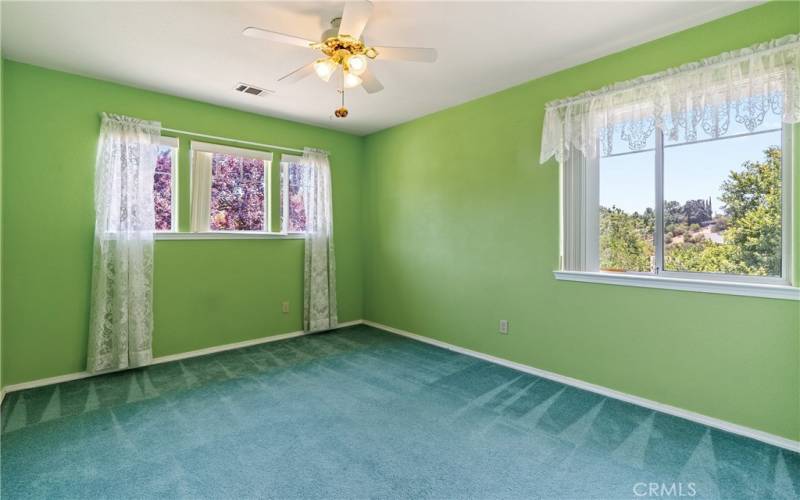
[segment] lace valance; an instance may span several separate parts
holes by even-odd
[[[672,141],[693,142],[700,136],[714,138],[726,135],[732,130],[754,131],[766,123],[771,113],[785,123],[800,123],[800,35],[792,34],[776,40],[759,44],[628,81],[615,84],[570,98],[551,102],[546,105],[540,159],[541,164],[554,156],[560,161],[570,148],[576,148],[589,158],[598,155],[598,140],[602,154],[610,154],[622,144],[631,151],[645,148],[654,132],[659,128]]]

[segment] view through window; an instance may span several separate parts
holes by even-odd
[[[751,134],[742,124],[731,121],[726,135],[716,138],[699,136],[695,142],[664,140],[663,153],[663,234],[656,235],[657,217],[655,201],[657,189],[656,147],[654,138],[643,150],[630,152],[624,142],[612,150],[624,152],[602,156],[599,161],[599,250],[600,270],[655,273],[658,269],[669,272],[710,273],[733,275],[780,277],[782,273],[782,130],[779,116],[770,116],[759,130]],[[657,262],[657,243],[662,244],[663,262]]]
[[[173,230],[173,197],[175,154],[176,148],[166,145],[161,145],[159,149],[154,177],[153,199],[154,201],[155,229],[158,231],[169,231]]]
[[[655,252],[654,240],[655,222],[655,138],[651,136],[644,150],[607,155],[600,157],[599,194],[600,206],[599,210],[600,226],[600,270],[607,271],[649,272],[653,271]],[[624,151],[623,147],[625,143],[620,140],[620,145],[614,151]]]
[[[292,161],[286,161],[283,166],[283,175],[281,179],[281,205],[286,207],[282,215],[287,232],[292,233],[301,233],[306,231],[307,222],[304,195],[303,184],[306,180],[307,167],[298,162]],[[284,204],[284,195],[288,198],[285,205]]]
[[[255,231],[264,231],[266,215],[265,192],[265,163],[264,159],[248,158],[229,154],[213,153],[211,174],[210,229],[215,231],[226,230]]]

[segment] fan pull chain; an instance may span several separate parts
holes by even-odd
[[[345,97],[344,76],[344,71],[342,71],[341,76],[340,83],[341,87],[338,91],[341,95],[341,107],[335,110],[334,114],[338,118],[346,118],[348,115],[348,110],[345,106],[345,100],[344,102]]]

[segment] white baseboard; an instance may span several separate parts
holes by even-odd
[[[278,341],[324,331],[320,330],[312,332],[298,331],[264,337],[233,343],[153,358],[151,364],[158,364],[181,360],[266,343]],[[124,370],[114,370],[97,374],[93,374],[85,371],[67,374],[10,385],[3,388],[0,393],[0,403],[5,395],[11,392],[34,388],[82,379],[94,376],[102,375]],[[338,324],[337,329],[364,323],[362,319]]]
[[[339,324],[336,328],[365,324],[392,333],[520,371],[657,411],[695,422],[735,434],[750,438],[796,452],[800,452],[800,442],[680,408],[618,391],[605,387],[472,350],[368,320],[355,320]],[[154,358],[152,364],[156,364],[185,359],[266,343],[292,338],[316,332],[296,331],[234,343]],[[0,390],[0,403],[7,393],[86,378],[96,375],[86,372],[79,372],[7,386]]]
[[[800,452],[800,441],[796,441],[755,429],[736,424],[687,410],[618,391],[605,387],[497,357],[468,349],[420,335],[371,321],[365,319],[364,324],[389,332],[490,362],[602,395],[702,424],[711,427],[760,441],[796,452]]]
[[[160,364],[192,358],[246,347],[293,338],[305,335],[308,332],[298,331],[288,333],[254,339],[233,343],[169,355],[157,357],[153,359],[151,364]]]

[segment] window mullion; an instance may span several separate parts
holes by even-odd
[[[270,222],[270,232],[284,233],[284,229],[282,226],[282,218],[283,210],[281,206],[285,198],[283,191],[284,187],[283,177],[284,165],[283,160],[281,155],[276,155],[270,165],[270,214],[269,218]]]
[[[171,193],[171,224],[170,231],[178,231],[178,186],[178,148],[174,147],[171,151],[171,177],[170,179],[172,192]]]
[[[800,286],[800,274],[793,268],[797,261],[797,256],[792,249],[800,247],[793,242],[800,241],[799,235],[793,235],[792,229],[796,223],[795,216],[797,205],[794,188],[794,172],[798,158],[795,137],[799,137],[800,126],[788,124],[782,124],[781,148],[782,152],[781,163],[781,235],[782,239],[781,252],[782,259],[781,276],[784,282],[796,287]]]
[[[663,131],[658,127],[655,132],[655,220],[653,240],[655,248],[655,263],[653,270],[655,274],[659,274],[663,271],[664,265],[664,221],[663,219],[664,211],[664,144]]]

